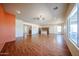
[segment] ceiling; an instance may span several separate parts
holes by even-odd
[[[24,21],[29,23],[33,23],[39,25],[44,25],[47,24],[45,25],[50,24],[58,24],[63,23],[64,19],[63,19],[67,9],[67,6],[70,4],[62,3],[22,3],[24,4],[20,3],[7,3],[9,4],[4,4],[4,5],[6,12],[12,13],[12,14],[16,15],[16,18]],[[40,15],[44,18],[46,19],[44,20],[37,20],[33,18],[41,17],[40,16]],[[18,14],[19,11],[20,14]]]

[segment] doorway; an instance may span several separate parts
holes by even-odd
[[[39,34],[47,34],[48,36],[49,32],[49,28],[47,27],[45,28],[39,28]]]
[[[23,28],[24,27],[23,33],[25,34],[22,36],[27,37],[28,35],[32,35],[32,26],[24,24]]]

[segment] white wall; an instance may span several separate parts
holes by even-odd
[[[23,24],[24,25],[25,24],[31,26],[32,26],[32,34],[38,34],[38,26],[36,26],[33,24],[27,23],[26,21],[26,23],[21,20],[17,19],[16,20],[16,37],[23,37],[24,32],[24,29]],[[27,29],[25,29],[26,30],[25,32],[29,31],[28,30],[28,29],[28,26]]]
[[[56,34],[58,33],[57,30],[57,25],[52,25],[50,26],[49,27],[49,33],[53,34],[51,33]]]
[[[16,37],[22,37],[23,35],[23,21],[22,20],[16,19]]]
[[[49,28],[49,33],[52,34],[63,34],[63,25],[61,24],[58,24],[54,25],[50,25]],[[61,32],[58,32],[57,27],[57,26],[61,26]]]
[[[38,34],[39,28],[39,26],[38,25],[25,22],[23,23],[32,27],[32,36],[34,34]]]
[[[49,32],[50,34],[55,33],[53,24],[52,26],[49,26]]]

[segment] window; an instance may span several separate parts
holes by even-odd
[[[69,30],[69,34],[70,40],[71,38],[74,42],[75,43],[77,44],[77,19],[75,19],[73,20],[75,21],[71,21],[74,19],[68,19],[70,20],[69,28],[70,26]]]
[[[76,5],[68,18],[68,36],[70,40],[73,40],[71,41],[77,45],[78,41],[77,43],[77,8]]]

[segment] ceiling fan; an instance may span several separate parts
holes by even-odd
[[[33,20],[45,20],[45,16],[44,18],[41,14],[39,17],[34,17]]]

